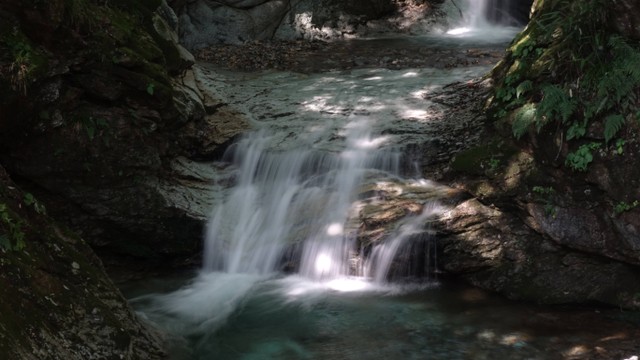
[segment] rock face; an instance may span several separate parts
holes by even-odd
[[[637,295],[640,291],[640,284],[636,281],[639,271],[637,266],[586,253],[565,246],[536,231],[531,218],[521,219],[498,208],[484,205],[475,198],[459,204],[441,218],[438,224],[443,255],[440,262],[446,271],[459,276],[477,286],[502,293],[512,298],[551,304],[596,302],[638,309],[640,305]]]
[[[585,11],[595,9],[569,1],[547,2],[538,1],[534,7],[536,19],[559,13],[561,9],[569,10],[552,25],[539,26],[533,21],[508,49],[506,58],[493,70],[494,88],[489,102],[495,122],[490,124],[485,144],[458,154],[445,177],[470,193],[477,201],[462,204],[445,217],[441,228],[444,253],[442,257],[445,269],[481,287],[502,292],[511,297],[549,303],[582,302],[593,301],[636,309],[640,307],[639,283],[640,267],[640,228],[639,189],[637,123],[630,122],[618,132],[615,139],[606,140],[604,115],[591,117],[581,110],[569,113],[565,122],[558,116],[551,116],[542,123],[530,123],[529,131],[516,141],[512,135],[516,132],[517,108],[525,103],[543,108],[541,94],[547,95],[551,86],[573,99],[588,100],[577,108],[586,107],[597,91],[583,85],[579,96],[573,92],[573,70],[581,65],[563,55],[571,52],[564,48],[574,43],[550,33],[548,29],[559,29],[564,24],[580,21],[584,29],[593,28],[593,20],[583,18]],[[585,122],[584,135],[571,136],[568,127],[571,122]],[[636,96],[630,96],[622,110],[615,104],[609,106],[613,112],[637,108]],[[570,154],[576,154],[582,145],[584,167],[571,166]],[[631,33],[601,26],[607,35],[614,39],[624,36],[631,37]],[[500,95],[511,88],[506,83],[513,84],[513,97],[520,105],[512,105]],[[598,1],[588,6],[601,6],[612,17],[627,17]],[[577,78],[593,76],[594,70],[586,66]],[[522,83],[532,86],[526,95],[517,94]],[[540,66],[545,60],[556,56],[559,60]],[[612,20],[607,16],[596,19],[608,23]],[[636,93],[640,82],[636,81],[631,87]],[[638,11],[632,11],[627,16],[634,17]],[[540,119],[540,115],[534,115],[533,121]],[[545,85],[546,91],[535,87]]]
[[[0,29],[0,44],[3,56],[0,68],[10,76],[1,78],[0,123],[0,160],[10,173],[27,183],[31,191],[49,205],[51,215],[73,227],[103,254],[117,254],[171,265],[171,259],[184,259],[198,252],[201,243],[202,221],[208,210],[205,204],[197,214],[183,211],[182,200],[167,195],[168,188],[187,197],[193,185],[200,191],[206,180],[183,180],[171,166],[177,158],[200,160],[214,158],[230,140],[248,127],[246,120],[218,100],[202,86],[197,67],[192,69],[193,57],[177,43],[176,18],[169,7],[159,1],[141,2],[121,2],[108,7],[90,5],[77,19],[48,25],[56,27],[56,37],[41,40],[40,19],[69,16],[69,11],[51,15],[56,6],[45,6],[2,8],[0,14],[7,26]],[[90,19],[98,13],[103,20],[94,24]],[[15,72],[16,68],[29,69],[28,73]],[[57,1],[63,9],[67,2]]]
[[[100,261],[85,242],[76,235],[47,217],[45,207],[30,194],[22,192],[9,178],[4,169],[0,168],[0,352],[5,359],[162,359],[166,359],[161,338],[137,319],[120,293],[105,273]]]
[[[383,0],[367,1],[306,0],[216,1],[197,0],[192,2],[174,1],[170,3],[179,15],[179,30],[181,41],[188,49],[193,50],[220,43],[237,44],[249,41],[279,39],[289,40],[298,39],[318,39],[325,40],[347,38],[367,34],[388,31],[407,31],[412,26],[424,20],[425,15],[433,11],[436,2]]]

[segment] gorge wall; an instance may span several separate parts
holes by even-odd
[[[249,127],[249,121],[202,86],[202,70],[185,48],[196,49],[217,42],[304,38],[343,38],[362,33],[374,33],[384,27],[410,30],[414,20],[398,13],[398,2],[380,0],[375,2],[226,0],[221,2],[197,1],[133,1],[40,1],[0,3],[0,256],[0,352],[27,358],[33,354],[65,354],[64,358],[86,358],[86,349],[79,342],[96,344],[105,358],[163,358],[158,338],[136,320],[84,240],[110,265],[168,267],[190,265],[201,249],[202,227],[213,199],[207,198],[211,169],[198,163],[216,158],[228,143]],[[443,269],[479,286],[522,299],[552,303],[596,301],[633,308],[640,306],[637,278],[640,259],[637,125],[629,111],[625,123],[611,140],[602,131],[609,113],[590,124],[579,142],[567,142],[567,132],[546,124],[538,133],[534,123],[518,141],[511,141],[512,125],[519,110],[528,103],[538,103],[545,96],[536,79],[554,79],[547,65],[533,66],[513,85],[513,65],[557,58],[561,54],[541,29],[531,25],[508,50],[506,59],[493,73],[495,86],[490,110],[501,120],[492,136],[496,141],[457,156],[443,179],[466,193],[451,201],[454,207],[439,224]],[[617,0],[605,13],[603,30],[621,36],[637,50],[640,10],[633,1]],[[584,173],[565,167],[565,159],[584,145],[602,141]],[[538,0],[533,12],[539,17],[559,9],[544,4],[569,4]],[[414,2],[419,14],[434,9],[437,2]],[[512,104],[500,90],[507,88],[516,100],[526,91],[526,102]],[[576,78],[555,78],[573,94]],[[637,109],[638,86],[635,82],[629,92],[636,98],[625,109]],[[577,4],[575,18],[591,21]],[[54,222],[49,216],[70,226],[80,237]],[[84,334],[81,342],[70,334]]]

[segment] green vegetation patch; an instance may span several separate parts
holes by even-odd
[[[566,155],[565,164],[573,170],[584,171],[593,159],[592,151],[599,147],[615,146],[618,150],[622,134],[622,129],[634,122],[640,122],[640,113],[637,109],[640,101],[640,44],[611,30],[609,24],[611,7],[609,2],[604,0],[589,0],[583,1],[558,0],[540,2],[529,25],[512,43],[506,60],[494,70],[494,75],[498,80],[489,105],[490,114],[498,121],[506,121],[511,127],[514,137],[519,138],[530,132],[540,132],[544,127],[555,126],[561,129],[562,141],[568,143],[569,151]],[[594,140],[601,145],[593,145]]]
[[[0,94],[6,95],[11,90],[17,93],[26,94],[28,86],[39,76],[46,72],[47,68],[48,60],[44,52],[27,37],[20,29],[16,21],[6,17],[0,17],[0,60]]]
[[[487,144],[483,144],[479,146],[463,151],[456,155],[451,164],[453,170],[460,172],[477,175],[485,174],[488,172],[494,172],[506,165],[510,157],[516,153],[516,149],[500,141],[495,141]]]

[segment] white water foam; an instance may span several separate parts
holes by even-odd
[[[444,36],[463,39],[479,44],[486,43],[497,43],[510,41],[521,29],[521,27],[504,24],[490,22],[489,19],[490,14],[506,10],[491,7],[491,0],[465,0],[460,3],[459,7],[452,8],[450,12],[461,12],[461,17],[457,24],[453,27],[445,31]]]

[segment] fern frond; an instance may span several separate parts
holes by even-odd
[[[536,105],[530,103],[523,106],[516,112],[512,126],[513,135],[518,139],[524,135],[527,132],[531,125],[537,122],[537,115],[536,117],[537,110]]]
[[[576,105],[572,98],[568,95],[564,89],[556,85],[547,85],[542,90],[544,96],[538,108],[538,115],[541,117],[546,117],[553,118],[554,116],[558,116],[562,123],[566,123],[574,112]]]
[[[620,130],[623,126],[625,122],[625,117],[619,114],[613,114],[615,115],[610,115],[605,118],[604,128],[605,142],[607,142],[613,138]]]
[[[525,80],[517,86],[516,91],[516,98],[519,98],[527,92],[533,89],[533,82],[530,80]]]

